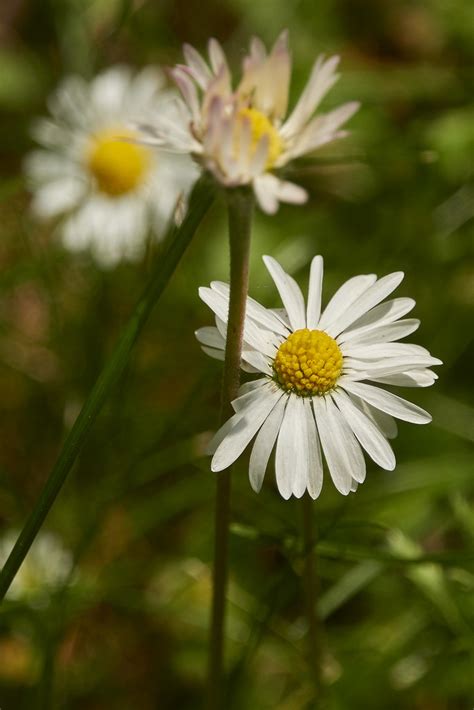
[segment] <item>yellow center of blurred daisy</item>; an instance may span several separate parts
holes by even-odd
[[[150,157],[149,150],[143,146],[128,141],[137,137],[131,131],[117,129],[108,130],[95,134],[92,138],[87,157],[87,166],[94,177],[100,191],[110,196],[117,197],[133,191],[142,183],[148,172],[150,164]]]
[[[237,115],[242,119],[250,120],[251,136],[250,152],[255,153],[257,147],[263,136],[268,136],[269,143],[268,154],[266,165],[267,170],[272,168],[283,149],[283,142],[277,130],[263,113],[253,108],[242,108]],[[237,150],[241,141],[238,141]]]
[[[273,363],[273,367],[277,382],[286,390],[302,396],[308,396],[323,395],[334,387],[342,371],[343,359],[342,354],[335,340],[324,332],[318,330],[300,329],[291,334],[280,346]]]

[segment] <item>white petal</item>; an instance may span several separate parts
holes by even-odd
[[[336,292],[331,299],[325,309],[318,324],[319,328],[325,330],[333,324],[339,317],[345,313],[350,306],[376,282],[377,278],[375,274],[367,274],[354,277],[345,282]]]
[[[362,344],[366,344],[387,342],[391,342],[403,338],[417,330],[420,324],[419,319],[406,319],[383,325],[377,325],[363,333],[350,337],[350,331],[345,331],[338,340],[337,342],[357,345]],[[344,338],[346,333],[348,337]]]
[[[375,362],[347,357],[344,358],[344,367],[351,368],[355,371],[360,370],[362,375],[351,379],[371,379],[388,376],[404,372],[413,369],[422,369],[443,363],[439,359],[429,356],[402,356],[400,357],[386,358],[380,362]]]
[[[256,380],[250,381],[245,383],[240,386],[238,394],[240,396],[260,387],[268,383],[268,379],[265,377]]]
[[[351,102],[341,106],[326,114],[320,115],[315,118],[306,125],[300,133],[295,135],[292,144],[286,154],[286,161],[294,159],[302,155],[313,151],[329,142],[346,135],[346,132],[338,130],[341,125],[350,119],[360,106],[359,102]]]
[[[307,327],[312,330],[317,328],[320,317],[321,307],[322,282],[323,278],[323,256],[315,256],[311,262],[307,308]]]
[[[408,313],[417,304],[412,298],[397,298],[390,300],[375,307],[352,323],[350,328],[341,333],[337,338],[337,342],[340,343],[359,338],[373,330],[395,321]]]
[[[269,330],[284,336],[286,338],[288,335],[288,329],[283,323],[281,319],[271,310],[266,308],[251,297],[247,297],[246,306],[246,315]],[[230,292],[230,286],[226,283],[217,281],[213,281],[210,287],[229,298]]]
[[[404,276],[403,272],[395,272],[380,279],[355,300],[331,325],[327,330],[328,334],[335,338],[339,334],[361,316],[378,304],[392,292],[400,283]]]
[[[312,401],[317,425],[322,447],[328,466],[331,477],[338,491],[345,495],[350,492],[352,479],[358,480],[363,479],[365,468],[362,452],[352,433],[339,412],[329,397],[314,397]]]
[[[373,406],[399,419],[414,423],[421,424],[429,423],[432,418],[426,411],[410,402],[394,394],[380,388],[364,383],[347,381],[342,378],[339,381],[340,385],[347,391],[356,395]]]
[[[199,329],[195,331],[195,336],[200,343],[207,346],[214,348],[221,349],[225,349],[225,341],[220,334],[217,328],[213,326],[206,326]]]
[[[439,377],[435,373],[428,369],[420,369],[418,370],[412,370],[382,377],[370,378],[372,381],[384,384],[408,387],[427,387],[433,385],[438,378]]]
[[[361,343],[352,341],[346,344],[341,347],[341,351],[345,356],[367,360],[377,360],[379,362],[385,358],[393,358],[404,357],[408,358],[431,357],[429,351],[425,348],[418,345],[407,343],[380,342],[372,343]]]
[[[301,497],[306,489],[307,453],[304,449],[305,442],[302,430],[305,421],[304,416],[303,403],[300,397],[293,395],[289,395],[278,437],[276,449],[276,480],[279,491],[283,498],[287,499],[293,494],[297,497]]]
[[[387,470],[394,470],[396,463],[395,457],[391,447],[376,425],[361,411],[353,404],[350,398],[346,393],[339,389],[332,396],[336,404],[361,445],[375,462],[383,468]]]
[[[187,43],[183,45],[183,53],[188,66],[191,70],[194,78],[199,85],[204,90],[207,88],[211,75],[209,68],[204,60],[196,49]]]
[[[289,138],[300,131],[301,127],[307,122],[316,109],[320,101],[338,79],[335,69],[339,61],[339,57],[333,57],[324,62],[322,57],[319,57],[313,66],[309,80],[294,109],[290,116],[283,126],[281,132],[284,138]]]
[[[225,351],[222,349],[217,349],[203,345],[201,348],[203,352],[214,359],[216,359],[220,361],[224,361],[225,359]]]
[[[288,398],[282,397],[277,403],[263,424],[256,437],[252,450],[249,463],[249,477],[251,485],[254,491],[258,493],[262,485],[269,458],[273,449],[282,421],[285,408]]]
[[[276,391],[270,386],[259,389],[260,396],[259,400],[252,409],[251,415],[246,413],[237,423],[216,450],[211,463],[211,470],[215,472],[220,471],[228,467],[236,460],[246,447],[258,430],[283,394],[281,390]]]
[[[312,406],[309,398],[303,398],[305,416],[306,418],[306,430],[308,457],[307,489],[311,497],[314,499],[318,498],[322,488],[323,482],[323,468],[321,448]]]
[[[392,416],[373,407],[369,404],[355,395],[350,394],[351,401],[368,417],[386,438],[393,439],[397,437],[398,433],[398,426],[396,421]]]
[[[294,279],[286,273],[277,261],[269,256],[264,256],[263,260],[279,292],[280,296],[289,318],[292,329],[296,330],[305,328],[306,324],[304,301],[300,288]]]

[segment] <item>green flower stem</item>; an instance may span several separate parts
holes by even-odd
[[[56,463],[49,476],[35,506],[27,520],[15,545],[0,574],[0,600],[3,599],[63,485],[77,457],[82,449],[95,420],[116,383],[126,368],[133,347],[153,308],[165,288],[201,221],[208,210],[213,199],[213,191],[205,179],[201,179],[195,186],[191,196],[188,212],[181,226],[173,229],[167,240],[167,247],[158,264],[156,269],[124,330],[112,355],[99,376],[63,446]]]
[[[248,289],[248,276],[253,200],[252,194],[249,189],[239,188],[228,192],[228,216],[230,247],[230,288],[229,311],[222,390],[220,423],[223,424],[233,413],[230,402],[237,397],[240,381],[240,365],[245,312]],[[213,592],[209,646],[208,689],[208,710],[220,710],[223,706],[223,663],[225,618],[225,601],[228,572],[228,545],[230,514],[231,476],[231,468],[217,474],[216,486],[213,582]]]
[[[316,562],[316,537],[313,516],[313,502],[308,493],[302,498],[302,520],[304,565],[303,578],[308,626],[308,663],[314,684],[316,708],[322,700],[322,684],[321,680],[322,660],[322,641],[321,637],[322,627],[316,611],[319,592],[319,585]]]

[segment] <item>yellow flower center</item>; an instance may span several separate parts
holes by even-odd
[[[134,190],[145,178],[148,172],[150,164],[150,154],[148,148],[128,141],[137,137],[130,131],[118,129],[112,130],[108,129],[96,134],[92,137],[87,156],[87,167],[95,179],[99,190],[107,195],[115,197],[123,195]]]
[[[273,366],[277,382],[286,390],[302,396],[309,396],[322,395],[334,387],[342,371],[343,356],[335,340],[324,332],[317,330],[305,329],[296,330],[280,346],[274,361]]]
[[[266,168],[271,169],[274,165],[276,161],[283,149],[283,142],[277,130],[266,116],[261,112],[253,108],[241,108],[238,114],[239,118],[249,120],[251,129],[251,139],[250,150],[253,155],[258,145],[263,136],[267,135],[269,140],[269,147]],[[240,145],[240,132],[236,139],[236,152],[238,152]]]

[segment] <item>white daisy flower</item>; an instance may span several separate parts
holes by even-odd
[[[61,224],[62,239],[65,246],[75,252],[90,248],[101,266],[112,266],[122,259],[133,260],[139,258],[143,251],[149,229],[159,238],[163,236],[177,207],[186,196],[198,173],[197,168],[189,158],[151,149],[135,142],[138,135],[132,124],[137,117],[163,115],[172,116],[174,111],[169,90],[165,92],[163,74],[150,66],[134,75],[126,66],[116,66],[101,73],[89,83],[77,76],[66,78],[48,102],[51,118],[39,120],[33,128],[34,137],[43,149],[32,152],[27,158],[25,168],[33,193],[32,208],[37,217],[44,218],[66,215]]]
[[[293,160],[347,134],[339,129],[358,109],[358,102],[347,103],[328,113],[312,117],[322,99],[338,79],[336,69],[339,57],[319,57],[313,67],[307,84],[291,113],[287,116],[289,87],[291,75],[291,57],[288,48],[288,32],[284,30],[268,55],[261,39],[255,38],[251,41],[249,54],[243,60],[242,78],[236,89],[232,89],[232,79],[224,52],[216,39],[209,40],[209,64],[189,45],[183,46],[186,64],[176,66],[171,72],[184,97],[176,107],[183,120],[172,123],[164,117],[157,117],[152,124],[141,123],[150,143],[191,154],[225,186],[232,187],[251,184],[262,209],[269,214],[276,213],[280,201],[298,204],[306,202],[307,194],[300,186],[279,179],[274,172]]]
[[[392,470],[395,466],[395,456],[387,439],[396,436],[397,427],[393,417],[421,425],[432,420],[426,411],[377,385],[381,384],[420,387],[430,386],[438,377],[428,368],[442,363],[421,346],[396,342],[413,332],[420,326],[417,319],[403,317],[415,306],[415,300],[404,297],[383,301],[402,281],[404,272],[395,272],[379,279],[373,274],[355,276],[342,285],[321,311],[323,260],[319,255],[312,260],[307,307],[298,284],[272,257],[264,256],[264,262],[282,298],[284,310],[270,310],[248,297],[243,338],[242,370],[260,373],[264,377],[243,385],[236,400],[232,403],[235,413],[216,434],[211,445],[213,471],[224,470],[236,460],[255,436],[249,467],[250,482],[255,492],[260,490],[271,453],[276,444],[275,470],[278,489],[284,498],[301,497],[307,489],[313,499],[319,496],[323,481],[323,454],[336,489],[346,496],[365,480],[366,467],[362,449],[382,468]],[[200,296],[216,315],[216,327],[200,328],[195,334],[206,353],[219,359],[224,358],[229,295],[228,284],[213,281],[209,288],[200,288]]]

